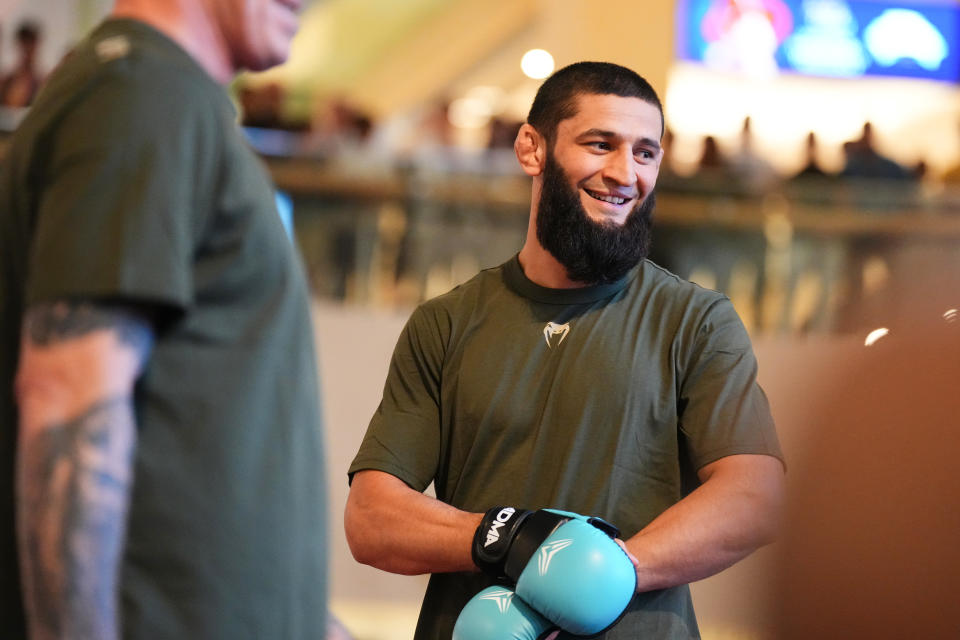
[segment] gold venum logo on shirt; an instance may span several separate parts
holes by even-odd
[[[558,346],[566,337],[570,330],[569,323],[559,324],[552,322],[548,322],[543,331],[544,337],[548,347]],[[552,343],[552,342],[558,335],[560,337]]]

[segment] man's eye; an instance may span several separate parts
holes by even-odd
[[[596,141],[587,143],[588,145],[597,149],[604,150],[609,150],[613,147],[607,142],[603,141]]]
[[[654,153],[648,150],[641,150],[636,153],[637,157],[643,160],[649,160],[655,158]]]

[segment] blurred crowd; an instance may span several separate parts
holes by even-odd
[[[842,143],[844,161],[842,168],[834,173],[826,170],[820,165],[817,135],[812,131],[807,134],[805,144],[805,162],[800,170],[792,174],[778,173],[770,162],[756,151],[751,128],[751,120],[748,116],[743,122],[738,149],[733,154],[724,154],[714,136],[704,136],[701,156],[697,165],[697,173],[706,176],[722,177],[753,191],[762,191],[776,182],[785,180],[858,179],[879,179],[906,184],[924,180],[928,170],[923,161],[912,167],[905,166],[882,154],[876,147],[873,124],[869,121],[864,123],[859,137]],[[672,135],[668,130],[664,143],[667,148],[671,143]]]
[[[247,78],[239,80],[233,87],[240,117],[255,148],[266,156],[310,158],[346,169],[361,167],[373,170],[413,169],[436,173],[460,173],[508,175],[518,171],[511,147],[521,120],[493,114],[485,126],[466,132],[453,124],[452,101],[442,97],[404,114],[381,119],[341,95],[327,95],[312,101],[315,105],[305,113],[290,115],[288,89],[278,82]],[[836,200],[839,192],[859,208],[876,211],[890,210],[913,204],[918,199],[933,199],[952,210],[960,208],[960,161],[945,171],[930,171],[924,160],[908,166],[882,153],[877,144],[875,126],[865,121],[859,135],[842,143],[842,166],[829,170],[820,163],[825,151],[833,153],[812,131],[806,136],[804,165],[798,170],[785,173],[759,151],[749,116],[745,118],[737,141],[706,134],[699,141],[699,158],[695,164],[675,162],[675,134],[668,129],[663,140],[665,155],[658,184],[662,191],[671,190],[753,196],[780,190],[797,199]],[[45,72],[39,68],[38,54],[43,44],[42,24],[27,19],[6,32],[13,44],[2,50],[14,52],[12,61],[0,57],[0,106],[17,111],[29,106],[44,82]],[[684,139],[687,152],[692,141]]]
[[[307,157],[349,167],[413,168],[442,173],[510,174],[518,171],[511,147],[521,121],[500,116],[491,116],[487,125],[466,135],[452,123],[451,100],[439,99],[409,113],[381,120],[340,95],[320,99],[308,117],[294,120],[284,118],[284,88],[276,83],[256,85],[242,85],[236,90],[244,122],[256,147],[268,155]],[[840,150],[827,148],[811,130],[805,138],[805,163],[797,170],[785,173],[759,151],[749,116],[745,118],[737,141],[721,140],[718,136],[705,135],[700,140],[699,160],[692,166],[674,161],[674,133],[668,129],[663,140],[665,155],[658,184],[662,190],[712,191],[749,196],[780,190],[801,198],[832,198],[839,190],[851,196],[861,208],[882,210],[909,203],[915,198],[937,197],[960,186],[960,162],[944,172],[931,172],[923,159],[910,166],[885,155],[878,147],[874,123],[864,122],[857,136],[842,143],[842,165],[833,169],[824,168],[820,158]],[[881,195],[875,187],[882,183]]]
[[[722,152],[715,137],[710,135],[704,136],[702,152],[697,167],[697,172],[706,175],[723,176],[752,189],[762,190],[772,182],[779,180],[800,180],[825,178],[880,179],[891,181],[909,181],[922,180],[926,173],[926,165],[922,162],[913,167],[906,167],[879,152],[876,146],[872,122],[865,122],[858,138],[842,143],[844,163],[840,172],[830,172],[823,169],[818,158],[818,141],[815,132],[809,132],[806,137],[805,150],[806,158],[803,167],[792,175],[779,174],[770,162],[756,151],[751,128],[751,119],[746,117],[742,126],[739,149],[735,153],[727,155]],[[672,134],[668,130],[664,144],[667,148],[671,144]]]

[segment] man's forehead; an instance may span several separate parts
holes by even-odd
[[[662,117],[657,106],[641,98],[620,96],[613,94],[596,94],[590,93],[576,95],[574,115],[558,123],[558,133],[577,136],[589,131],[602,131],[629,138],[638,137],[660,139],[662,130]]]

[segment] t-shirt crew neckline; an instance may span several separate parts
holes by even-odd
[[[550,288],[539,285],[528,279],[524,273],[519,261],[519,254],[517,254],[505,264],[503,272],[506,285],[515,292],[523,297],[542,303],[562,305],[593,303],[608,298],[624,289],[629,281],[636,275],[641,265],[635,267],[622,277],[614,282],[567,289]]]

